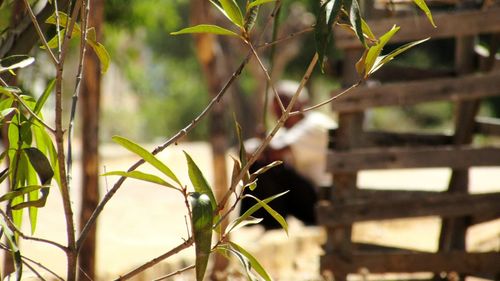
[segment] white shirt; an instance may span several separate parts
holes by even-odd
[[[279,149],[289,145],[293,154],[295,169],[303,176],[314,182],[316,186],[330,186],[332,182],[331,175],[326,170],[326,163],[328,147],[328,130],[338,127],[336,122],[326,115],[320,112],[313,111],[305,113],[304,117],[290,129],[282,128],[271,141],[270,146],[273,148]]]

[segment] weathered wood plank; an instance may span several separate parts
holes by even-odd
[[[500,136],[500,119],[495,118],[491,118],[481,117],[480,118],[476,118],[476,121],[475,132],[481,134],[492,136]]]
[[[419,196],[415,198],[394,198],[386,197],[385,200],[377,197],[367,198],[359,198],[339,203],[320,202],[317,208],[318,222],[322,225],[333,226],[337,225],[350,224],[354,222],[376,220],[430,216],[453,217],[479,215],[493,213],[497,213],[500,208],[500,192],[484,194],[440,193],[430,194],[426,196]]]
[[[342,112],[352,112],[361,111],[372,107],[391,106],[411,105],[424,102],[448,100],[452,101],[465,100],[469,100],[492,96],[496,96],[500,95],[500,72],[478,75],[469,75],[453,78],[449,78],[431,79],[423,81],[417,81],[397,83],[392,83],[378,86],[368,87],[365,86],[356,88],[336,100],[332,104],[332,110]]]
[[[359,145],[360,148],[364,148],[377,146],[380,147],[403,146],[427,146],[448,145],[452,144],[454,138],[450,135],[440,134],[408,133],[403,133],[383,131],[363,131],[361,138],[361,142]],[[331,148],[335,147],[337,128],[329,131],[330,135],[329,146]]]
[[[500,31],[500,8],[492,8],[485,10],[480,10],[439,13],[434,11],[433,16],[437,28],[432,27],[425,15],[396,17],[387,18],[375,20],[368,20],[368,23],[375,35],[380,36],[389,30],[396,22],[401,28],[399,31],[390,41],[393,43],[419,40],[423,38],[430,37],[434,39],[460,36],[473,35],[481,33],[494,33]],[[351,32],[338,27],[335,31],[335,43],[338,48],[357,48],[361,47],[360,43]]]
[[[441,148],[427,147],[403,148],[367,148],[348,151],[329,151],[327,162],[327,169],[333,172],[350,172],[362,170],[379,169],[414,168],[430,168],[437,167],[466,168],[474,166],[500,166],[500,148],[489,147],[481,148],[473,148],[469,146],[446,146]]]
[[[500,253],[496,252],[476,253],[469,253],[461,251],[455,251],[446,253],[422,253],[384,254],[380,253],[366,254],[353,254],[352,258],[348,260],[339,257],[335,255],[328,255],[321,257],[321,266],[322,270],[331,270],[335,272],[356,273],[360,269],[365,268],[371,273],[402,272],[439,272],[444,271],[471,274],[478,273],[490,275],[495,275],[500,273],[500,268],[499,264],[500,258]]]

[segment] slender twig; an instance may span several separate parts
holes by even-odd
[[[66,162],[67,166],[67,172],[68,182],[71,183],[72,175],[72,142],[74,131],[74,122],[76,114],[77,108],[78,98],[81,90],[81,86],[83,78],[83,72],[85,59],[85,55],[87,47],[87,29],[89,18],[89,6],[84,0],[83,4],[83,8],[81,9],[83,21],[82,21],[80,46],[79,63],[76,77],[75,86],[74,92],[72,98],[72,102],[70,114],[70,118],[68,127],[67,150],[67,158]]]
[[[66,57],[66,53],[68,49],[70,40],[72,36],[73,31],[79,12],[84,0],[77,0],[73,8],[72,14],[70,19],[68,19],[69,23],[67,21],[67,27],[65,31],[64,38],[62,46],[61,51],[59,54],[59,59],[58,68],[62,68],[63,65]]]
[[[158,281],[165,280],[171,277],[182,273],[188,270],[196,268],[195,267],[195,265],[190,265],[190,266],[183,268],[171,273],[158,278],[151,281]]]
[[[35,265],[48,272],[56,278],[61,281],[65,281],[65,280],[53,271],[47,267],[40,263],[28,257],[21,255],[22,260],[23,258],[23,263],[26,264],[26,262],[29,262]],[[11,251],[12,250],[2,243],[0,243],[0,249],[11,252]]]
[[[55,133],[55,129],[54,129],[49,125],[42,120],[38,115],[31,110],[31,109],[19,95],[14,92],[10,92],[10,93],[28,112],[31,116],[39,122],[46,128],[50,131],[50,132]]]
[[[57,0],[55,1],[54,2],[55,15],[56,27],[56,33],[58,40],[57,39],[58,45],[58,51],[60,54],[62,45],[61,35],[60,22],[60,18]]]
[[[275,88],[272,84],[271,78],[266,68],[263,64],[258,55],[256,51],[250,42],[246,42],[258,63],[260,67],[265,75],[267,84],[271,88],[280,107],[282,112],[284,112],[285,108]],[[266,95],[266,99],[267,101],[267,97]]]
[[[185,241],[167,252],[138,267],[135,269],[124,275],[119,277],[120,278],[115,279],[115,281],[120,281],[127,280],[141,272],[155,265],[165,259],[180,252],[181,251],[191,246],[194,242],[194,241],[193,237],[191,237]]]
[[[51,48],[50,48],[36,17],[30,5],[28,0],[24,0],[25,5],[28,12],[31,18],[33,24],[37,33],[38,33],[39,37],[43,44],[51,59],[55,66],[59,63],[56,57]]]
[[[314,30],[314,27],[309,27],[305,29],[297,32],[291,33],[284,37],[273,40],[271,42],[267,42],[259,45],[255,47],[255,49],[259,49],[271,47],[284,42],[290,40],[294,39],[295,37],[312,31]]]
[[[66,252],[67,248],[64,246],[54,241],[36,237],[29,236],[24,234],[21,230],[17,228],[8,215],[1,209],[0,208],[0,213],[6,222],[8,227],[14,232],[18,234],[21,237],[26,240],[30,240],[43,243],[49,244],[53,246],[57,247]]]
[[[356,83],[352,85],[348,88],[344,90],[338,94],[322,102],[310,107],[290,113],[290,116],[293,116],[299,114],[316,109],[325,105],[339,98],[353,89],[359,86],[362,82],[362,80],[361,80]]]
[[[46,279],[42,277],[42,275],[33,268],[30,264],[25,261],[23,261],[23,264],[31,270],[31,272],[32,272],[36,275],[38,279],[43,281],[47,281]]]

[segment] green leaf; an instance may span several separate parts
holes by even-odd
[[[0,113],[0,121],[1,121],[7,116],[14,112],[18,112],[18,109],[16,108],[9,108],[2,110]]]
[[[319,63],[322,73],[323,71],[324,59],[326,55],[327,50],[332,37],[333,27],[336,21],[342,5],[342,0],[329,0],[320,6],[319,12],[317,16],[317,22],[315,28],[315,32],[316,50],[318,54],[319,58]]]
[[[258,261],[256,258],[243,248],[237,244],[233,242],[229,241],[230,245],[237,251],[243,255],[250,263],[252,267],[263,279],[267,281],[271,281],[272,279],[265,269],[264,268]]]
[[[15,197],[22,196],[26,194],[31,192],[40,190],[40,189],[44,187],[40,185],[34,185],[30,186],[27,186],[19,188],[13,191],[8,192],[1,196],[0,198],[0,202],[7,201],[14,199]]]
[[[105,47],[100,43],[95,41],[90,41],[90,40],[86,42],[88,42],[89,46],[93,49],[97,56],[101,64],[101,72],[102,74],[106,73],[109,67],[110,62],[111,58]]]
[[[239,150],[239,160],[241,164],[241,166],[245,166],[247,163],[247,153],[244,144],[244,142],[242,134],[242,129],[236,118],[236,115],[233,115],[233,117],[235,124],[236,133],[238,142]]]
[[[378,58],[381,58],[375,62],[375,64],[371,70],[370,69],[369,75],[373,73],[379,69],[381,67],[393,59],[398,55],[417,45],[418,45],[430,39],[431,38],[428,38],[408,43],[398,48],[387,55]]]
[[[362,27],[362,19],[360,13],[360,9],[359,4],[357,0],[345,0],[344,3],[344,7],[345,5],[347,12],[348,10],[349,18],[350,22],[356,34],[362,45],[366,48],[368,47],[365,41],[365,40]]]
[[[172,35],[188,34],[199,33],[208,33],[220,35],[226,35],[239,37],[239,35],[232,31],[221,27],[220,26],[205,24],[201,24],[199,25],[198,25],[182,29],[178,31],[169,33]]]
[[[284,162],[280,161],[273,161],[273,162],[261,168],[252,174],[250,180],[253,181],[260,175],[266,172],[270,169],[280,165]]]
[[[2,94],[7,95],[7,96],[12,98],[13,97],[12,93],[16,93],[17,94],[21,93],[21,90],[19,88],[15,87],[6,87],[0,86],[0,94]]]
[[[132,171],[128,172],[124,171],[112,171],[104,174],[101,176],[118,176],[127,177],[144,181],[157,184],[171,188],[178,189],[173,185],[165,181],[159,177],[151,174],[146,173],[139,171]]]
[[[259,6],[267,3],[276,2],[276,0],[255,0],[257,1],[250,2],[247,8],[247,10],[257,6]]]
[[[365,78],[368,77],[369,73],[371,73],[374,66],[376,60],[379,56],[387,42],[397,33],[400,28],[395,25],[389,31],[382,36],[380,38],[378,43],[371,47],[370,47],[366,56],[365,63]]]
[[[265,201],[261,200],[254,196],[249,194],[246,194],[245,197],[252,198],[256,200],[258,205],[259,205],[265,209],[282,227],[288,235],[288,226],[286,220],[277,212],[268,205]]]
[[[432,26],[436,28],[437,27],[433,19],[432,14],[430,10],[425,2],[425,0],[413,0],[413,1],[426,15],[429,21],[432,25]]]
[[[362,30],[365,36],[367,36],[367,38],[373,41],[376,40],[376,37],[371,30],[371,29],[365,20],[361,18]]]
[[[229,256],[225,253],[229,253],[234,255],[240,262],[243,266],[246,274],[247,280],[254,281],[259,281],[256,277],[252,272],[252,266],[250,262],[244,255],[233,248],[229,246],[225,245],[218,245],[216,249],[223,253],[225,256]]]
[[[206,194],[195,192],[189,195],[189,200],[192,210],[192,225],[195,244],[196,259],[195,263],[196,273],[196,281],[202,281],[205,274],[211,249],[213,212],[211,198]]]
[[[222,8],[226,13],[231,22],[241,28],[243,28],[244,21],[242,13],[236,1],[232,0],[219,0],[220,4],[221,4]]]
[[[1,226],[6,237],[9,245],[10,251],[12,255],[14,262],[15,272],[10,275],[14,274],[15,278],[16,281],[20,281],[22,276],[22,259],[20,251],[18,246],[17,245],[16,238],[14,234],[6,224],[6,223],[2,217],[0,221]]]
[[[217,207],[217,202],[210,186],[199,168],[187,152],[183,151],[185,155],[188,167],[188,171],[189,177],[194,188],[197,193],[205,194],[209,197],[212,207],[212,213]]]
[[[58,48],[59,44],[59,37],[56,33],[56,35],[50,39],[47,43],[48,47],[51,49],[53,49]],[[60,30],[61,36],[61,38],[64,38],[66,32],[64,28]],[[40,48],[42,49],[46,49],[46,47],[45,45],[41,45]],[[76,32],[73,32],[73,35],[76,35]]]
[[[151,153],[139,145],[125,138],[118,136],[112,136],[112,140],[119,144],[128,150],[134,153],[139,156],[145,161],[153,166],[175,182],[180,185],[182,185],[178,179],[172,171],[162,162]]]
[[[234,225],[236,226],[238,225],[249,218],[249,217],[263,206],[263,205],[259,203],[262,202],[266,204],[277,198],[282,196],[287,193],[289,192],[287,191],[280,193],[269,197],[261,201],[257,199],[259,201],[260,201],[250,208],[242,215],[236,219]]]
[[[65,28],[69,25],[68,20],[71,20],[66,13],[62,12],[58,12],[59,20],[59,26]],[[46,21],[46,23],[55,25],[57,24],[56,13],[55,13],[49,17]],[[72,35],[79,34],[81,33],[81,29],[78,23],[75,23],[74,26]]]
[[[35,107],[33,111],[35,114],[39,114],[44,105],[51,93],[55,85],[56,79],[52,79],[48,84],[46,88],[38,100]]]
[[[43,126],[38,125],[38,121],[35,120],[34,122],[37,126],[33,126],[32,130],[38,149],[47,155],[48,159],[49,159],[54,172],[54,178],[60,188],[61,186],[61,181],[58,167],[59,165],[57,159],[57,153],[52,140]]]
[[[35,60],[34,58],[29,56],[23,55],[14,55],[1,59],[0,60],[0,73],[7,71],[12,70],[19,68],[23,68],[32,64]]]
[[[231,232],[236,230],[240,228],[248,225],[252,225],[260,223],[263,219],[262,218],[258,218],[250,217],[240,222],[237,220],[233,220],[227,227],[225,233],[225,235],[229,234]]]
[[[244,19],[244,30],[248,33],[251,31],[257,19],[259,8],[259,6],[257,5],[249,6],[252,4],[256,2],[254,1],[255,2],[250,2],[250,3],[247,8],[246,11]]]
[[[39,177],[40,181],[43,185],[49,185],[54,175],[54,172],[47,157],[38,149],[33,147],[23,149],[24,153],[26,153],[31,164]]]

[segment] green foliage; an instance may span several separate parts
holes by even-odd
[[[195,244],[196,259],[195,263],[196,269],[196,281],[202,281],[206,270],[211,250],[212,231],[213,213],[213,202],[207,194],[196,192],[189,194],[189,201],[191,205],[191,210],[192,214],[191,218],[193,233]]]

